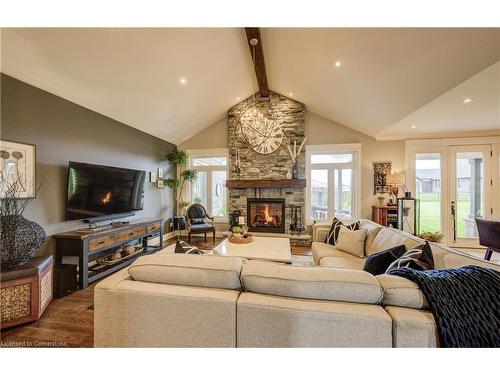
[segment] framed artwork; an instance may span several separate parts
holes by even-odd
[[[164,177],[163,174],[163,170],[162,168],[158,168],[157,175],[158,179],[162,179]]]
[[[150,183],[156,183],[157,181],[156,172],[152,171],[154,172],[150,172]]]
[[[157,181],[157,185],[159,188],[163,188],[164,186],[164,182],[163,180],[159,180]]]
[[[392,163],[391,161],[383,161],[379,162],[373,162],[374,176],[374,194],[386,193],[390,193],[390,187],[386,185],[386,175],[391,173]]]
[[[16,184],[17,198],[34,198],[36,191],[36,146],[34,145],[4,140],[0,140],[0,197],[4,198],[6,190]]]

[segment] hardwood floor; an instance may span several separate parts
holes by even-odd
[[[93,347],[93,304],[94,288],[94,284],[85,289],[77,291],[61,299],[53,299],[40,319],[36,322],[2,330],[0,334],[0,346],[5,347]]]
[[[94,283],[84,290],[80,290],[60,299],[54,299],[49,305],[39,321],[33,323],[5,329],[0,332],[0,347],[93,347],[93,311]],[[215,245],[210,238],[205,242],[202,237],[193,237],[190,243],[201,249],[210,250],[223,240],[217,237]],[[310,247],[298,247],[292,246],[292,255],[312,255]],[[164,242],[164,247],[176,242],[176,239],[170,239]],[[180,237],[184,240],[188,239]]]

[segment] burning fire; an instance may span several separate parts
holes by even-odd
[[[110,202],[111,196],[111,192],[107,192],[105,196],[101,199],[101,202],[105,205],[109,204]]]
[[[275,218],[269,215],[269,207],[270,206],[266,205],[264,210],[265,220],[266,224],[275,224]]]

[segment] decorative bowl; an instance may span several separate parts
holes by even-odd
[[[253,235],[251,234],[247,234],[247,237],[238,237],[231,235],[228,237],[228,241],[237,244],[245,244],[249,243],[253,241]]]

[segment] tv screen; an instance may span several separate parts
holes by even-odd
[[[66,220],[72,220],[92,218],[96,217],[130,212],[143,209],[143,192],[146,172],[144,171],[90,164],[70,161],[68,169],[68,181],[66,213]]]

